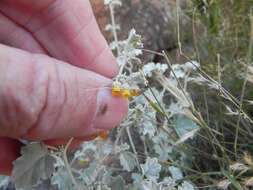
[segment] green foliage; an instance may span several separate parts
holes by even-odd
[[[159,177],[159,174],[161,170],[161,166],[158,162],[157,158],[150,158],[148,157],[145,164],[141,164],[142,171],[142,175],[146,177],[147,179],[151,181],[156,182]]]
[[[137,163],[135,154],[131,153],[132,152],[124,151],[126,152],[121,152],[119,157],[121,165],[122,165],[123,169],[129,172],[133,171],[135,167],[136,167],[138,163]]]
[[[9,183],[9,177],[0,175],[0,188],[3,187],[5,188]]]
[[[17,159],[14,163],[14,168],[12,176],[13,182],[14,182],[17,189],[22,188],[26,189],[26,188],[34,186],[39,184],[41,180],[49,178],[53,173],[54,171],[55,157],[51,156],[46,147],[40,143],[32,143],[22,148],[21,152],[22,156]]]
[[[62,168],[60,169],[56,172],[54,172],[52,177],[51,178],[51,182],[52,184],[57,186],[59,189],[68,190],[74,190],[74,187],[67,171],[65,170],[67,169]]]
[[[193,131],[199,129],[199,126],[194,122],[190,119],[182,115],[176,115],[175,118],[175,123],[174,121],[175,129],[177,133],[181,138],[188,134],[188,133]]]

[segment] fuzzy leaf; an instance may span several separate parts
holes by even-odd
[[[143,178],[141,174],[137,173],[132,173],[131,178],[133,179],[133,183],[136,184],[140,184],[142,182]]]
[[[171,172],[172,177],[175,181],[180,180],[183,178],[183,175],[180,169],[176,167],[172,166],[170,166],[169,168],[170,174]]]
[[[21,151],[22,156],[20,157],[15,161],[14,162],[14,166],[12,178],[16,188],[22,188],[26,189],[35,185],[39,184],[40,180],[42,179],[46,179],[50,177],[54,171],[54,165],[55,161],[56,161],[54,157],[50,155],[46,147],[40,143],[34,143],[30,144],[27,144],[29,145],[23,147]]]
[[[159,178],[159,174],[161,170],[161,166],[158,162],[157,158],[152,158],[148,157],[145,164],[141,164],[142,171],[143,175],[144,175],[150,180],[154,182]]]
[[[183,115],[178,114],[176,117],[175,122],[175,129],[180,138],[182,138],[186,135],[190,133],[191,131],[195,131],[199,129],[199,126],[190,119]],[[193,132],[192,136],[187,137],[190,138],[195,134]]]
[[[120,176],[116,176],[118,177],[113,178],[110,185],[111,189],[112,190],[124,190],[125,188],[125,183],[124,179]]]
[[[122,152],[120,155],[120,164],[122,165],[123,169],[129,172],[133,170],[136,166],[137,165],[136,158],[134,154],[130,152]]]
[[[81,173],[79,178],[87,185],[90,185],[95,182],[98,172],[97,174],[97,164],[98,163],[94,162],[90,164],[89,167],[84,169]]]
[[[178,190],[194,190],[194,186],[190,183],[186,181],[184,181],[181,186],[178,187]]]
[[[156,126],[151,122],[149,121],[144,121],[142,129],[142,134],[144,135],[148,135],[151,139],[155,134],[155,133],[157,130]]]
[[[7,186],[9,182],[9,177],[0,175],[0,188],[3,187]]]
[[[52,178],[51,179],[51,183],[58,186],[58,189],[70,190],[74,190],[74,188],[72,184],[72,182],[68,173],[66,169],[64,168],[59,169],[56,173],[54,173]]]

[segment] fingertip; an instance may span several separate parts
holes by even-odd
[[[119,68],[115,57],[114,56],[112,52],[106,44],[106,48],[97,56],[92,64],[92,69],[93,69],[99,73],[103,74],[107,77],[111,78],[115,77],[118,73],[119,72]]]
[[[116,126],[120,124],[127,114],[128,110],[128,100],[124,98],[118,97],[113,96],[110,90],[106,89],[102,89],[98,91],[97,100],[97,111],[93,122],[94,128],[101,130],[109,130]]]

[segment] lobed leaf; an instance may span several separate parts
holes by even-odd
[[[47,149],[43,144],[39,143],[32,143],[23,147],[21,151],[22,156],[17,159],[14,163],[14,167],[12,175],[12,179],[17,189],[21,188],[26,189],[39,184],[41,180],[46,179],[47,179],[53,174],[54,170],[54,165],[56,161],[54,157],[50,155],[50,154]]]

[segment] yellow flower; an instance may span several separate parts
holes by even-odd
[[[88,159],[84,159],[82,158],[78,160],[80,166],[86,166],[89,162],[89,160]]]
[[[100,139],[104,140],[108,139],[109,133],[107,131],[103,131],[101,132],[97,135],[101,138]]]
[[[115,96],[121,96],[121,89],[119,85],[113,85],[112,88],[112,95]]]
[[[131,89],[130,92],[132,97],[135,97],[141,95],[141,91],[138,89]]]
[[[122,97],[127,98],[133,97],[132,96],[130,92],[130,90],[125,88],[126,89],[122,89],[121,92]]]
[[[120,85],[116,84],[115,83],[112,87],[112,95],[117,97],[130,98],[138,96],[142,93],[141,92],[139,89],[137,89],[121,88]]]

